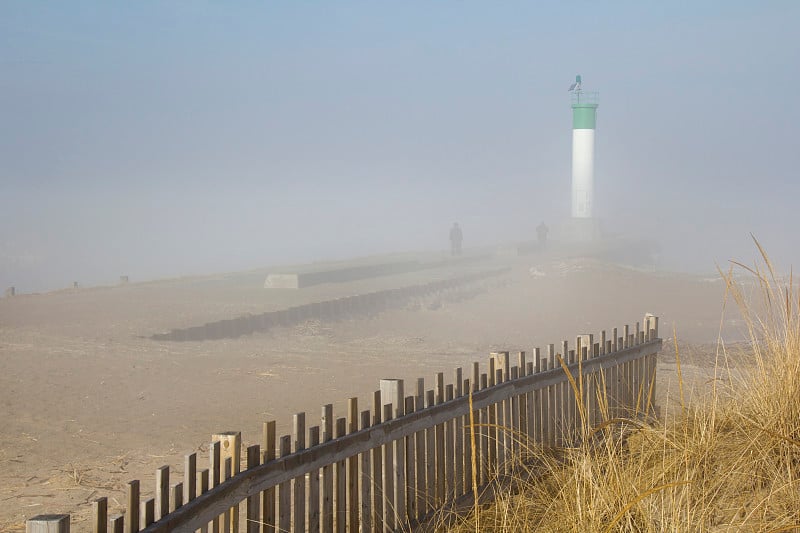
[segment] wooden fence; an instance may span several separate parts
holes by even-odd
[[[436,511],[511,471],[513,465],[531,449],[569,444],[583,434],[582,430],[611,417],[638,417],[650,410],[655,392],[656,356],[661,346],[657,317],[647,315],[643,326],[602,332],[598,340],[592,334],[579,335],[572,345],[568,342],[514,355],[504,352],[492,353],[486,369],[474,362],[467,376],[460,368],[455,370],[453,383],[446,384],[443,373],[437,373],[433,388],[428,390],[422,377],[407,392],[404,380],[381,380],[380,390],[374,391],[371,409],[360,411],[358,398],[350,398],[345,416],[335,418],[332,405],[322,406],[320,424],[307,427],[306,413],[294,414],[292,435],[277,437],[275,421],[264,423],[262,444],[247,447],[242,471],[240,432],[213,435],[207,468],[198,470],[196,453],[185,456],[182,480],[172,484],[168,465],[156,470],[156,497],[140,502],[139,480],[128,482],[125,514],[108,518],[106,498],[95,501],[92,525],[94,532],[255,532],[362,532],[408,530],[432,517]],[[42,515],[28,520],[28,531],[69,532],[69,515]],[[581,392],[577,399],[568,372]]]

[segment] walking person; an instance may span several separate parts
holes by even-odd
[[[549,229],[545,224],[543,220],[540,225],[536,229],[538,240],[540,250],[544,250],[546,248],[547,236]]]

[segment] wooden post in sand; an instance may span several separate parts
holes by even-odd
[[[49,515],[38,515],[26,521],[26,533],[70,533],[70,515],[66,514],[53,514]]]
[[[292,531],[305,532],[306,486],[306,480],[305,475],[293,479],[292,483],[293,493],[293,518]],[[306,438],[305,413],[298,413],[293,416],[292,449],[293,453],[297,453],[305,449],[306,445],[305,436]],[[238,531],[235,528],[231,531]]]
[[[219,441],[221,445],[221,463],[224,464],[227,458],[231,458],[231,476],[234,476],[240,472],[242,442],[241,441],[241,432],[237,431],[229,431],[212,435],[212,442]],[[230,531],[239,532],[239,509],[238,505],[231,509],[230,516]]]
[[[392,521],[386,523],[394,523],[401,527],[405,522],[406,506],[405,483],[405,448],[403,438],[386,446],[385,450],[391,455],[392,464],[391,483],[384,482],[384,496],[389,506],[389,512],[394,514],[396,522]],[[380,379],[381,396],[384,406],[391,404],[392,419],[402,417],[405,413],[404,379]]]
[[[93,501],[93,522],[92,529],[93,533],[107,533],[108,518],[107,511],[107,497],[102,497]]]

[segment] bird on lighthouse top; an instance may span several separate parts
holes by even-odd
[[[582,83],[580,75],[576,75],[576,79],[575,83],[571,84],[568,90],[569,91],[580,91],[581,89],[581,83]]]

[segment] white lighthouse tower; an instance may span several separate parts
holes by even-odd
[[[570,86],[571,98],[571,105],[573,113],[571,206],[572,228],[573,237],[579,240],[593,239],[597,234],[596,230],[597,226],[593,218],[594,184],[594,165],[596,112],[598,105],[598,92],[587,92],[583,90],[581,76],[577,74],[575,83]]]

